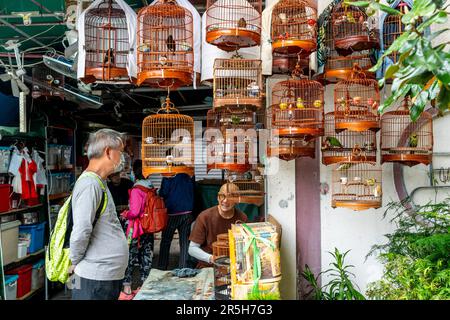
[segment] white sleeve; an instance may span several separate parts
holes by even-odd
[[[189,247],[188,253],[193,257],[201,261],[203,261],[207,263],[210,263],[211,254],[209,254],[200,248],[200,244],[196,243],[191,241]]]

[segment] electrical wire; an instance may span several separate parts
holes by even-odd
[[[20,42],[18,42],[18,45],[35,38],[36,37],[46,33],[51,30],[57,26],[59,25],[53,25],[53,26],[46,30],[45,30],[42,32],[32,36],[31,37],[24,40]]]

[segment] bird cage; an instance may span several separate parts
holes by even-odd
[[[333,32],[334,45],[340,55],[347,55],[354,51],[360,51],[374,48],[379,49],[379,37],[378,22],[376,16],[368,16],[363,9],[355,6],[345,4],[344,1],[342,1],[333,8],[331,20]]]
[[[137,60],[137,65],[138,71],[137,84],[140,85],[144,83],[156,87],[168,87],[175,88],[191,84],[193,80],[193,65],[194,61],[193,44],[193,17],[189,10],[179,5],[173,0],[161,0],[157,3],[143,8],[139,11],[138,15]]]
[[[220,242],[229,242],[229,237],[228,233],[221,233],[223,234],[218,234],[217,237],[217,241]]]
[[[268,125],[272,128],[274,136],[287,137],[307,137],[311,138],[323,135],[324,119],[324,88],[319,82],[303,78],[297,79],[293,79],[282,81],[276,84],[272,90],[272,104],[268,112]],[[295,67],[299,71],[299,64]]]
[[[229,105],[246,105],[260,108],[262,104],[262,91],[263,89],[261,60],[246,59],[236,56],[231,59],[215,59],[214,66],[214,107],[221,107]]]
[[[220,256],[215,259],[214,264],[214,296],[215,300],[231,300],[231,275],[230,260],[229,256]]]
[[[291,72],[295,67],[297,63],[297,55],[284,55],[276,53],[273,53],[272,66],[272,74],[287,74]],[[309,57],[307,58],[303,58],[298,62],[303,70],[304,74],[307,74],[309,67]]]
[[[84,49],[85,51],[84,74],[80,77],[83,82],[90,83],[98,81],[109,82],[129,81],[130,78],[128,68],[127,70],[131,46],[130,43],[134,42],[134,35],[135,30],[131,28],[136,24],[131,24],[130,20],[135,18],[135,14],[128,16],[121,4],[114,0],[104,0],[86,9],[84,16]]]
[[[273,52],[285,55],[288,54],[297,54],[301,53],[302,57],[307,57],[312,52],[316,50],[317,44],[317,13],[316,9],[310,6],[306,1],[298,0],[280,0],[274,7],[272,13],[271,38]]]
[[[243,203],[252,204],[260,206],[264,203],[264,198],[265,194],[264,189],[264,179],[262,175],[257,175],[253,176],[250,171],[243,174],[234,172],[227,172],[226,179],[237,187],[235,191],[227,190],[229,200],[233,200],[237,203]]]
[[[321,139],[322,162],[324,165],[328,165],[346,161],[360,161],[377,162],[377,149],[376,132],[369,130],[359,132],[346,130],[338,132],[335,129],[335,117],[334,112],[325,113],[325,124],[324,135]]]
[[[32,98],[38,98],[42,96],[49,97],[58,97],[64,100],[64,90],[62,89],[64,86],[64,75],[61,74],[43,65],[39,65],[32,68]]]
[[[405,98],[400,108],[394,111],[386,112],[381,116],[381,162],[395,162],[402,163],[409,166],[413,166],[419,164],[423,164],[427,165],[431,163],[432,159],[433,143],[433,130],[432,115],[428,112],[423,112],[417,121],[413,122],[410,116],[410,107],[411,103],[409,98]]]
[[[229,256],[229,244],[228,242],[220,241],[219,240],[212,243],[213,256],[217,257],[224,256]]]
[[[211,44],[216,46],[225,51],[233,51],[242,48],[256,46],[260,44],[261,32],[261,24],[262,0],[208,0],[206,12],[206,41]]]
[[[194,122],[192,118],[186,115],[181,115],[167,96],[165,102],[156,114],[148,116],[143,120],[142,135],[142,167],[144,178],[151,174],[160,174],[168,176],[174,175],[178,173],[186,173],[192,176],[194,173]]]
[[[382,206],[382,172],[381,167],[374,162],[355,162],[351,161],[338,164],[333,170],[332,193],[332,208],[340,207],[349,208],[355,210],[366,210],[370,208],[378,208]]]
[[[380,96],[378,82],[373,79],[367,79],[365,74],[359,66],[355,65],[349,79],[338,82],[335,87],[334,91],[335,113],[335,130],[340,131],[347,129],[353,131],[361,131],[370,130],[377,131],[380,127],[378,108],[380,101]]]
[[[302,139],[282,138],[275,138],[269,142],[268,149],[268,157],[277,157],[282,160],[289,161],[299,158],[306,157],[315,158],[316,140],[312,139],[308,141]]]

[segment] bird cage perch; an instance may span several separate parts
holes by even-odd
[[[43,65],[39,65],[32,68],[32,98],[38,98],[42,96],[48,97],[51,96],[58,97],[64,100],[64,89],[63,91],[64,83],[64,75],[61,74]]]
[[[289,161],[299,158],[306,157],[315,158],[316,140],[312,139],[308,141],[302,139],[282,138],[274,138],[275,141],[270,141],[268,148],[268,157],[277,157],[282,160]]]
[[[325,113],[325,128],[324,135],[321,139],[322,162],[324,165],[328,165],[346,161],[360,161],[377,162],[377,149],[376,132],[369,130],[359,132],[346,130],[337,133],[335,129],[335,117],[334,112]],[[359,152],[353,152],[356,147]]]
[[[284,55],[295,54],[300,54],[304,57],[309,56],[310,53],[316,50],[317,44],[317,13],[316,9],[310,6],[306,1],[296,0],[281,0],[274,6],[272,13],[271,38],[273,52]]]
[[[142,165],[143,175],[146,177],[151,174],[174,175],[178,173],[186,173],[192,176],[194,172],[194,122],[192,118],[186,115],[181,115],[171,102],[168,97],[165,102],[155,115],[150,115],[143,120],[142,137]]]
[[[137,51],[137,61],[138,71],[137,84],[140,85],[144,83],[156,87],[167,87],[176,88],[182,86],[190,85],[193,80],[193,65],[194,61],[193,44],[193,18],[191,13],[185,8],[179,5],[173,0],[161,0],[157,4],[148,6],[141,9],[138,14]]]
[[[332,23],[334,44],[336,49],[340,55],[347,55],[354,51],[360,51],[374,48],[379,49],[379,38],[378,21],[376,16],[368,16],[363,9],[352,5],[346,5],[343,0],[333,8],[332,15]]]
[[[344,162],[339,164],[333,169],[332,194],[332,208],[342,207],[352,209],[357,211],[362,210],[366,210],[372,208],[380,208],[382,205],[382,169],[374,162]]]
[[[206,12],[206,41],[211,44],[216,46],[225,51],[233,51],[242,48],[256,46],[260,44],[261,32],[261,24],[262,0],[208,0]]]
[[[261,60],[244,59],[240,57],[236,56],[231,59],[215,59],[214,66],[214,107],[221,107],[229,105],[246,105],[260,108],[262,104],[262,91],[263,89]]]
[[[411,102],[408,97],[403,100],[401,107],[396,110],[384,113],[381,118],[381,162],[395,162],[402,163],[409,166],[413,166],[419,164],[423,164],[427,165],[431,163],[432,159],[433,143],[433,126],[432,117],[429,112],[424,111],[416,122],[411,121],[410,108]]]
[[[344,130],[359,131],[371,130],[376,131],[380,128],[378,109],[380,102],[380,96],[378,82],[373,79],[367,79],[365,74],[359,66],[355,64],[349,79],[340,81],[336,84],[334,92],[335,114],[335,130],[340,131]]]
[[[136,15],[132,9],[123,1],[111,0],[103,0],[95,2],[79,17],[83,28],[80,33],[85,30],[80,39],[83,55],[85,55],[85,59],[80,55],[78,62],[84,65],[84,70],[78,75],[81,80],[86,83],[99,82],[129,82],[131,77],[135,77],[134,71],[134,53],[133,53],[135,42],[135,23]]]

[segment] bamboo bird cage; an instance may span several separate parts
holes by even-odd
[[[322,162],[324,165],[328,165],[346,161],[360,161],[377,162],[377,147],[376,132],[369,130],[359,132],[346,130],[338,132],[335,129],[335,117],[334,112],[325,113],[325,126],[324,135],[321,139]],[[358,152],[353,152],[356,148]],[[338,143],[334,142],[334,146],[333,143],[336,139]]]
[[[380,208],[382,205],[382,172],[381,167],[374,162],[342,162],[333,169],[332,177],[332,208],[341,207],[352,209],[357,211],[362,210],[366,210],[372,208]]]
[[[206,41],[211,44],[216,46],[225,51],[234,51],[242,48],[256,46],[260,44],[261,32],[261,24],[262,0],[208,0],[206,12]]]
[[[193,18],[191,13],[185,8],[177,4],[175,0],[160,0],[157,4],[148,6],[141,9],[138,14],[137,33],[137,65],[138,71],[137,84],[140,85],[144,83],[156,87],[167,87],[176,88],[182,86],[190,85],[193,80],[193,65],[194,61],[193,44]]]
[[[257,206],[261,206],[264,202],[265,191],[264,190],[264,180],[263,176],[259,175],[254,175],[249,171],[245,173],[239,173],[227,171],[226,175],[226,179],[237,188],[234,190],[227,189],[228,199],[237,203],[242,203],[253,204]]]
[[[384,113],[381,118],[381,162],[395,162],[404,164],[410,166],[421,164],[429,165],[432,161],[433,143],[433,126],[432,117],[430,113],[426,111],[423,112],[417,121],[413,122],[411,119],[410,110],[411,102],[409,98],[405,98],[400,107],[396,110]]]
[[[332,15],[332,23],[334,44],[336,49],[340,55],[347,55],[354,51],[360,51],[374,48],[379,49],[379,36],[378,21],[376,16],[368,16],[363,9],[352,5],[346,5],[343,0],[333,8]]]
[[[388,14],[385,19],[383,23],[382,35],[383,39],[383,51],[386,51],[392,44],[404,31],[406,26],[402,22],[402,16],[396,15]],[[407,3],[401,1],[398,5],[396,9],[405,14],[409,11],[409,7]],[[397,62],[399,55],[400,54],[396,51],[387,56],[393,63]]]
[[[167,96],[165,102],[155,115],[150,115],[143,120],[142,131],[142,167],[144,178],[151,174],[160,174],[168,176],[174,175],[178,173],[194,174],[194,122],[192,118],[186,115],[181,115]]]
[[[61,74],[43,65],[39,65],[32,68],[32,98],[47,97],[58,97],[64,100],[64,92],[62,88],[64,87],[64,75]]]
[[[315,158],[316,139],[312,139],[308,141],[303,139],[281,138],[277,137],[270,141],[268,147],[268,157],[277,157],[282,160],[289,161],[299,158],[306,157]]]
[[[273,9],[272,14],[271,37],[273,52],[284,55],[295,54],[300,54],[304,57],[308,57],[310,53],[316,50],[317,44],[317,13],[316,9],[310,6],[306,1],[298,0],[282,0],[277,3]]]
[[[83,82],[90,83],[98,81],[111,82],[129,81],[129,77],[127,69],[128,57],[130,50],[130,45],[129,36],[130,32],[136,32],[133,30],[129,30],[129,24],[124,10],[113,0],[104,0],[95,7],[88,10],[85,15],[85,47],[86,51],[85,66],[85,75],[82,80]]]
[[[380,96],[378,82],[373,79],[367,79],[365,74],[359,66],[355,65],[349,79],[341,81],[336,84],[334,92],[335,110],[335,130],[340,131],[344,130],[359,131],[371,130],[375,131],[379,130],[380,126],[378,110],[380,103]]]
[[[214,108],[232,105],[247,106],[253,106],[256,108],[260,108],[262,104],[262,91],[263,89],[261,60],[244,59],[238,56],[231,59],[215,59],[213,75],[214,99]]]

